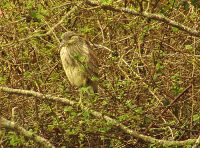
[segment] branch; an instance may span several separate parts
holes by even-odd
[[[155,144],[167,146],[177,146],[190,145],[195,143],[196,141],[196,139],[191,139],[180,141],[175,141],[161,140],[153,138],[154,137],[144,135],[137,132],[120,123],[116,120],[108,116],[104,115],[101,113],[83,106],[78,105],[78,103],[74,101],[70,101],[69,99],[65,98],[55,97],[50,95],[46,95],[38,92],[28,90],[14,89],[0,86],[0,91],[16,94],[22,95],[33,96],[37,98],[40,98],[45,100],[56,101],[66,105],[69,105],[77,108],[78,106],[81,110],[88,111],[94,116],[98,118],[106,120],[109,123],[113,125],[118,127],[126,133],[131,135],[136,138],[142,139],[143,141]]]
[[[172,20],[162,15],[158,14],[149,13],[144,11],[143,12],[139,12],[126,8],[122,7],[118,7],[109,5],[101,4],[95,1],[95,2],[90,0],[86,0],[86,4],[93,6],[99,6],[100,8],[112,11],[118,12],[122,12],[130,14],[137,16],[141,16],[145,17],[149,19],[152,19],[160,21],[170,25],[179,29],[186,32],[191,35],[193,36],[200,37],[200,32],[196,30],[186,26],[178,22]]]
[[[33,140],[34,141],[42,145],[43,147],[48,148],[55,148],[50,142],[42,137],[39,136],[29,131],[28,131],[22,127],[13,122],[10,121],[2,117],[0,117],[0,128],[10,129],[17,132],[26,137]]]
[[[199,136],[192,148],[198,148],[198,147],[200,144],[200,134]]]

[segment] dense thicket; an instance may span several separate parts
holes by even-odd
[[[67,29],[79,33],[90,42],[98,57],[99,63],[99,95],[94,98],[86,98],[82,101],[88,107],[111,117],[128,127],[141,133],[158,139],[169,140],[179,140],[194,139],[198,137],[200,126],[200,116],[199,112],[200,102],[200,38],[193,36],[187,32],[164,21],[141,15],[136,15],[120,11],[116,11],[111,7],[120,8],[127,8],[140,13],[145,12],[165,16],[169,19],[188,27],[192,30],[200,31],[200,4],[198,0],[187,1],[167,0],[144,1],[126,0],[117,1],[105,0],[100,0],[101,4],[113,6],[109,7],[96,6],[83,2],[73,13],[67,13],[82,1],[47,0],[1,0],[0,5],[0,82],[1,86],[30,90],[67,98],[76,101],[79,97],[77,89],[69,85],[60,61],[59,50],[60,37]],[[95,118],[85,111],[58,103],[23,96],[0,92],[0,115],[8,119],[12,119],[12,113],[15,113],[15,121],[26,129],[31,131],[47,139],[57,147],[65,146],[70,147],[145,147],[152,145],[131,136],[102,119]],[[37,146],[36,143],[10,131],[1,131],[0,136],[0,145],[6,147]]]

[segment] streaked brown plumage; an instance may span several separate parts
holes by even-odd
[[[61,50],[60,51],[60,55],[63,67],[66,74],[71,84],[80,88],[81,87],[86,87],[84,86],[91,88],[92,91],[96,93],[97,91],[97,82],[96,80],[98,76],[98,65],[96,57],[91,49],[91,48],[87,42],[82,38],[75,33],[71,31],[67,31],[69,32],[64,33],[62,37],[62,41],[60,46]]]

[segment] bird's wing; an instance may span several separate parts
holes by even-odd
[[[97,58],[95,54],[92,50],[89,44],[83,39],[77,36],[74,36],[72,40],[74,41],[74,45],[76,45],[74,51],[76,51],[76,54],[82,56],[76,60],[83,66],[86,71],[86,75],[90,78],[94,77],[93,76],[97,77],[98,75],[98,62]]]
[[[95,76],[98,76],[98,70],[99,66],[98,59],[95,53],[92,49],[92,47],[88,44],[90,43],[86,42],[85,43],[89,50],[89,56],[88,54],[89,58],[89,64],[90,62],[89,66],[91,70],[92,69]]]

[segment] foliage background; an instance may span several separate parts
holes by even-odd
[[[78,96],[77,90],[69,85],[61,65],[59,54],[59,48],[60,38],[63,32],[70,30],[80,33],[89,41],[94,44],[93,48],[99,58],[100,68],[99,72],[100,78],[100,89],[99,96],[93,99],[85,99],[84,103],[91,108],[110,116],[116,119],[130,128],[159,139],[163,139],[182,140],[190,138],[195,138],[199,134],[200,122],[199,106],[200,86],[200,39],[192,36],[176,28],[162,22],[124,13],[114,12],[97,7],[92,7],[86,4],[82,5],[51,33],[47,35],[43,35],[62,19],[60,18],[74,7],[78,1],[47,0],[29,0],[25,1],[19,0],[1,0],[0,5],[1,14],[0,25],[0,84],[14,88],[33,90],[47,94],[69,98],[73,100],[77,100]],[[20,96],[0,93],[0,115],[10,119],[12,116],[12,110],[15,110],[15,121],[27,129],[32,131],[45,138],[58,147],[64,146],[69,147],[92,147],[96,146],[109,147],[144,147],[152,145],[136,139],[109,125],[105,121],[94,118],[89,114],[80,110],[54,102],[41,101],[40,99],[28,99],[24,96]],[[144,1],[143,6],[148,12],[162,14],[169,18],[194,29],[200,30],[200,23],[199,2],[194,0],[190,1],[162,0],[156,0],[154,1]],[[32,141],[28,141],[12,132],[7,132],[5,130],[0,139],[0,144],[6,147],[16,146],[15,147],[38,145]],[[132,0],[128,1],[119,1],[101,0],[102,3],[115,5],[140,11],[141,2]],[[180,94],[182,94],[172,105],[168,111],[162,114],[161,113],[166,107],[171,102]],[[107,47],[108,49],[98,47],[94,45],[99,45]],[[160,99],[161,103],[155,98],[155,94]]]

